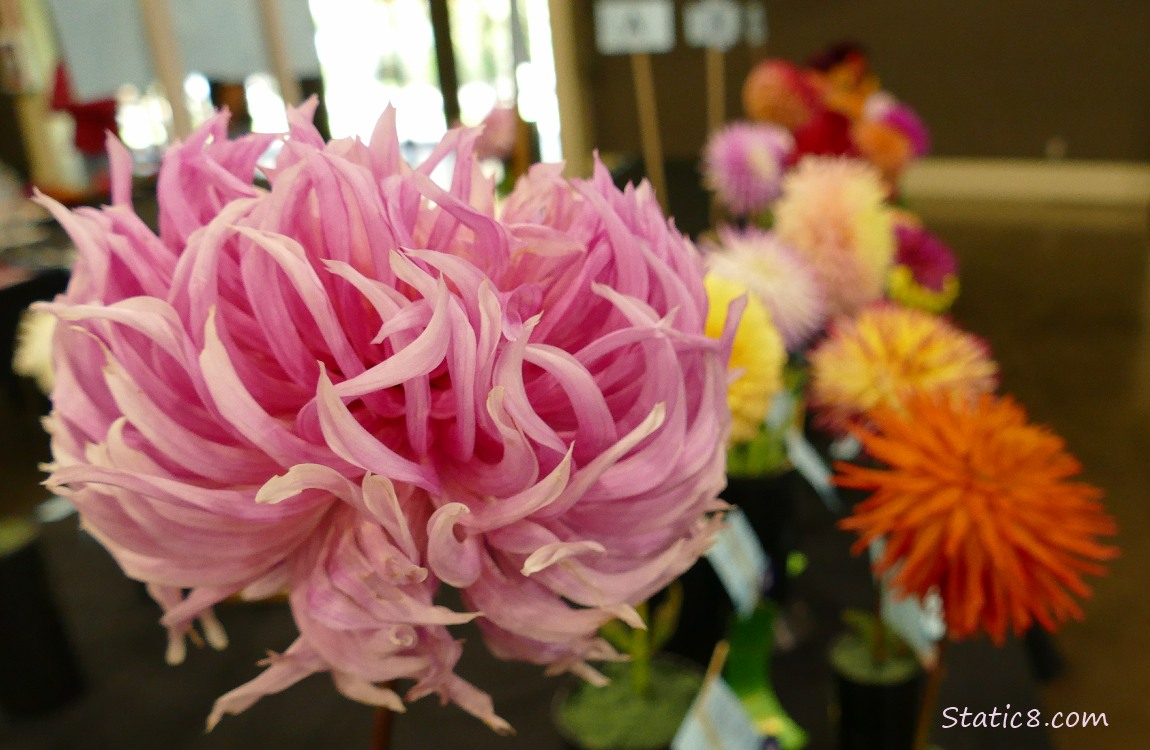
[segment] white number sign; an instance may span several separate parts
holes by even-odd
[[[752,0],[746,3],[745,12],[745,40],[748,45],[758,47],[766,44],[768,35],[767,17],[765,3],[760,0]]]
[[[735,0],[700,0],[686,6],[684,10],[684,33],[687,43],[692,46],[717,49],[723,51],[729,50],[738,42],[742,33],[742,9]]]
[[[608,55],[670,52],[675,46],[675,17],[673,0],[599,0],[595,6],[595,27],[597,48],[601,54]]]

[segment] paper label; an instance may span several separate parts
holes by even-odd
[[[793,420],[793,415],[797,402],[793,393],[785,388],[776,394],[771,403],[770,409],[765,419],[766,427],[773,431],[780,430]]]
[[[814,448],[799,429],[793,428],[786,433],[785,439],[788,458],[797,471],[804,477],[820,497],[830,512],[837,514],[843,512],[842,503],[832,482],[832,473]]]
[[[859,440],[852,435],[845,435],[832,441],[828,450],[830,457],[836,460],[847,461],[852,461],[858,458],[862,452],[862,446]]]
[[[718,533],[712,546],[707,553],[707,557],[731,599],[738,613],[745,617],[753,613],[769,581],[769,562],[762,545],[743,512],[737,507],[727,513],[725,525]]]
[[[881,612],[883,621],[899,635],[916,654],[921,661],[928,664],[933,662],[935,644],[945,636],[946,629],[941,598],[936,590],[929,592],[925,597],[901,596],[891,588],[890,582],[898,570],[897,566],[884,576],[880,583],[881,595]],[[884,539],[877,539],[868,547],[872,564],[882,556],[885,545]]]
[[[764,740],[759,734],[745,708],[729,686],[721,678],[717,677],[705,684],[679,729],[671,745],[672,750],[761,750]]]
[[[736,0],[699,0],[684,7],[684,36],[689,46],[717,49],[723,51],[730,50],[739,40],[742,29],[742,10]]]
[[[748,45],[756,47],[765,45],[768,37],[767,17],[765,3],[760,0],[751,0],[745,4],[744,35],[745,41]]]
[[[596,44],[599,52],[605,55],[670,52],[675,47],[675,17],[673,0],[597,0],[595,7]]]

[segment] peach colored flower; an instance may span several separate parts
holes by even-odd
[[[895,250],[891,210],[885,204],[886,191],[877,172],[864,162],[842,158],[808,156],[784,179],[783,194],[774,207],[776,237],[793,247],[809,261],[826,296],[830,315],[850,315],[868,303],[881,297]]]

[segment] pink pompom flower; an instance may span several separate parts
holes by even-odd
[[[794,140],[790,133],[780,126],[768,123],[739,122],[729,125],[713,134],[705,147],[703,165],[704,186],[716,193],[719,200],[733,215],[744,216],[756,214],[766,209],[780,194],[786,162],[794,146]]]
[[[291,128],[265,188],[252,185],[257,163],[273,136],[226,139],[226,114],[217,115],[166,155],[159,179],[160,232],[154,235],[130,206],[130,156],[112,141],[113,206],[72,212],[44,200],[77,244],[79,256],[68,291],[44,308],[56,314],[52,486],[72,498],[89,528],[131,577],[145,582],[165,611],[170,660],[178,663],[197,620],[213,646],[227,643],[212,606],[235,594],[255,599],[286,591],[300,637],[256,678],[217,700],[209,725],[315,672],[330,672],[339,691],[358,701],[403,710],[391,680],[412,680],[406,701],[437,693],[501,731],[508,729],[485,693],[453,674],[462,646],[447,628],[477,618],[494,653],[596,678],[586,660],[618,657],[596,631],[614,617],[638,623],[634,606],[670,582],[702,554],[715,527],[727,443],[726,365],[733,328],[719,341],[703,335],[707,311],[701,256],[664,218],[647,184],[619,192],[601,165],[589,181],[565,181],[558,166],[536,167],[495,215],[493,186],[473,159],[476,131],[451,131],[422,165],[411,168],[401,160],[393,111],[385,112],[368,144],[350,139],[323,143],[306,108],[290,113]],[[459,588],[468,611],[458,612],[433,603],[441,583]],[[456,158],[450,188],[437,187],[430,172],[451,155]]]
[[[826,319],[826,309],[824,296],[810,264],[792,248],[782,242],[771,232],[756,228],[738,230],[731,227],[721,227],[717,232],[716,240],[704,246],[709,250],[706,261],[710,272],[743,283],[769,310],[772,320],[782,337],[787,351],[796,352],[821,329]]]

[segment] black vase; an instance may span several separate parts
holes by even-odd
[[[789,600],[791,588],[787,572],[787,561],[797,544],[797,517],[798,495],[803,480],[796,470],[792,469],[782,473],[764,477],[730,477],[722,498],[741,508],[763,546],[769,561],[772,580],[767,596],[781,605]]]
[[[702,557],[685,573],[678,579],[683,591],[683,602],[677,627],[663,650],[668,653],[679,655],[702,667],[706,667],[717,643],[725,637],[728,624],[734,610],[729,597],[709,561]]]
[[[0,710],[14,718],[29,717],[61,707],[78,697],[83,692],[84,682],[60,615],[51,594],[38,538],[34,538],[12,550],[0,551],[0,681]]]
[[[831,711],[832,723],[837,725],[838,750],[912,750],[916,728],[923,675],[917,664],[913,664],[895,679],[866,680],[837,666],[832,658],[834,678]]]
[[[795,547],[797,534],[796,525],[797,494],[801,488],[801,476],[792,470],[779,475],[751,478],[729,478],[727,488],[721,495],[724,500],[742,508],[769,558],[773,582],[769,591],[770,598],[780,603],[785,602],[791,592],[786,572],[786,560]],[[717,643],[726,636],[733,606],[727,593],[711,565],[706,559],[701,559],[678,580],[683,588],[683,605],[677,629],[664,650],[684,657],[702,666],[707,665]]]

